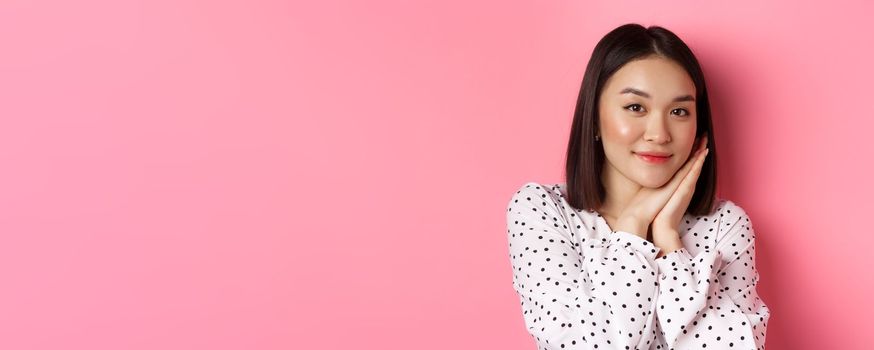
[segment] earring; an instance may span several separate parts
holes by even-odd
[[[596,141],[600,141],[600,135],[595,135],[595,139]]]

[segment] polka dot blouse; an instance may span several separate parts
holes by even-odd
[[[742,208],[728,200],[718,198],[716,210],[709,216],[685,215],[678,230],[684,247],[657,258],[660,249],[650,242],[626,231],[612,231],[603,217],[595,211],[573,209],[566,200],[566,184],[543,184],[528,182],[517,190],[507,205],[507,230],[514,289],[519,297],[525,325],[540,349],[764,349],[769,310],[755,290],[759,275],[755,267],[755,235],[749,218]]]

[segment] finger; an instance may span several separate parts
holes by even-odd
[[[686,162],[689,163],[694,163],[701,154],[703,150],[707,148],[707,143],[708,137],[705,132],[699,139],[697,146],[692,154]],[[682,168],[686,169],[686,173],[688,173],[689,168]]]
[[[690,172],[700,172],[703,167],[703,163],[705,162],[706,158],[709,153],[709,148],[705,148],[699,152],[695,159],[694,163]]]
[[[696,151],[701,150],[702,150],[707,147],[708,141],[708,137],[707,133],[703,133],[697,140],[695,149]]]
[[[693,193],[705,159],[710,150],[706,146],[706,135],[701,144],[703,147],[696,150],[694,155],[690,157],[684,165],[675,175],[673,179],[669,182],[667,187],[671,193],[668,203],[678,199],[674,199],[678,197],[683,198]]]
[[[681,174],[680,177],[685,177],[694,166],[694,164],[699,157],[703,149],[704,148],[700,149],[697,149],[692,156],[689,157],[686,162],[681,168],[681,169],[677,172]]]
[[[694,187],[700,174],[707,156],[709,153],[709,148],[705,148],[695,159],[694,165],[682,182],[680,187],[689,186]]]
[[[696,171],[700,173],[701,168],[703,167],[703,163],[707,153],[709,153],[709,148],[705,148],[696,151],[695,155],[692,156],[682,168],[680,172],[684,172],[682,176],[682,180],[678,186],[683,186],[687,178],[692,177],[697,177]]]
[[[677,171],[669,182],[663,186],[666,190],[672,193],[676,191],[682,184],[684,180],[690,173],[693,169],[696,161],[699,157],[701,150],[697,150],[695,155],[689,157],[682,167]]]
[[[694,167],[696,162],[700,157],[703,150],[706,149],[707,135],[706,133],[701,137],[699,139],[698,146],[694,151],[694,152],[686,161],[683,165],[675,174],[671,181],[668,182],[667,187],[671,188],[671,191],[675,191],[683,183],[685,178],[689,176]]]

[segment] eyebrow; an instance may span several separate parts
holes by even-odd
[[[633,88],[629,87],[625,87],[620,93],[621,94],[631,93],[647,98],[652,97],[647,93],[638,89]],[[673,102],[691,101],[695,101],[694,97],[690,95],[685,95],[674,98]]]

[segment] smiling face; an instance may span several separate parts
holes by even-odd
[[[603,176],[604,185],[613,184],[657,188],[668,182],[689,157],[695,140],[697,124],[696,104],[694,100],[696,89],[694,83],[684,68],[675,62],[659,56],[650,56],[646,58],[628,62],[611,76],[602,89],[599,99],[599,130],[606,158]],[[654,157],[645,157],[640,154],[649,152],[668,155],[668,158]]]

